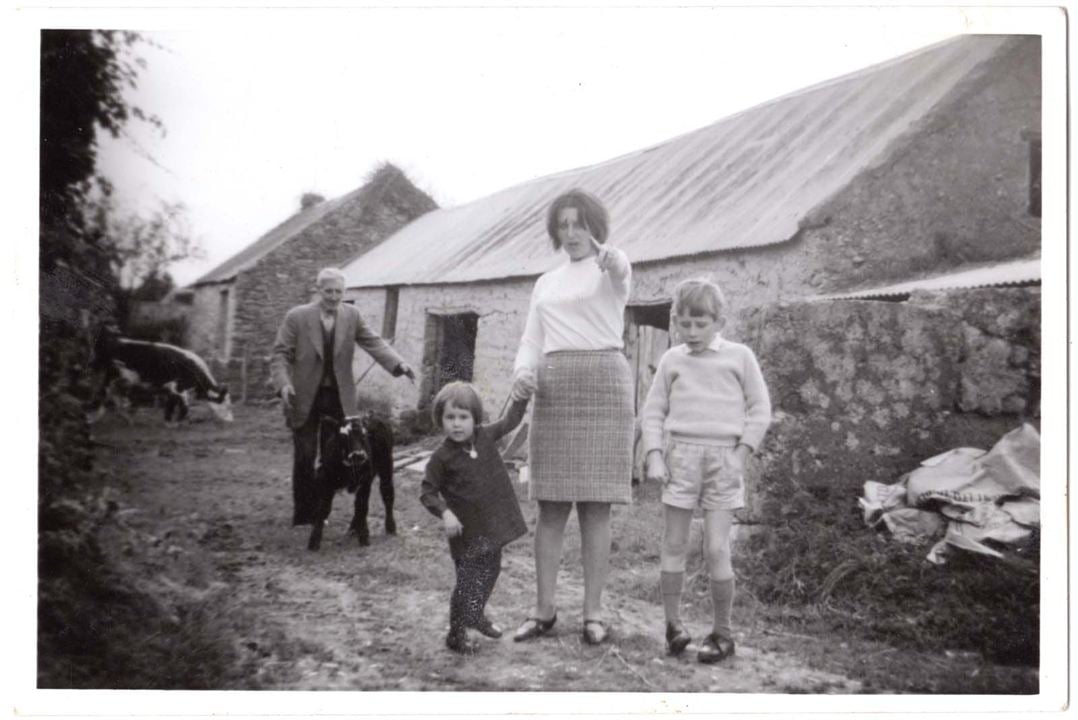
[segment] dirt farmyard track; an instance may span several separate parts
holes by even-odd
[[[553,635],[527,643],[484,640],[479,654],[464,659],[443,648],[453,570],[439,523],[418,504],[419,472],[403,470],[396,476],[398,536],[385,536],[377,488],[372,499],[372,545],[362,549],[346,533],[352,498],[338,495],[321,552],[306,551],[307,528],[290,528],[291,439],[276,407],[237,407],[236,422],[226,426],[203,419],[172,429],[150,410],[141,411],[131,427],[111,416],[95,428],[100,467],[114,477],[122,531],[105,535],[106,551],[157,594],[204,602],[229,630],[239,666],[227,686],[267,689],[388,690],[760,692],[859,692],[859,682],[810,667],[794,654],[777,650],[774,632],[755,617],[752,598],[744,593],[737,602],[738,648],[736,657],[711,667],[697,663],[692,649],[679,659],[664,656],[663,623],[657,588],[661,516],[655,489],[644,488],[632,506],[615,508],[611,572],[604,601],[613,641],[593,648],[580,640],[582,586],[578,534],[571,518],[558,592],[559,620]],[[520,539],[506,548],[502,573],[490,604],[490,614],[509,631],[530,613],[534,590],[530,537]],[[689,628],[698,639],[707,630],[708,617],[688,611]],[[522,501],[530,526],[534,526],[534,506]]]

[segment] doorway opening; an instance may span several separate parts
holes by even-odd
[[[426,323],[423,358],[423,381],[420,394],[420,408],[430,408],[435,396],[442,387],[452,381],[472,381],[475,358],[475,346],[478,327],[478,314],[471,311],[452,313],[428,312]]]
[[[672,301],[659,301],[654,303],[627,306],[625,320],[625,351],[634,379],[634,401],[635,425],[633,483],[637,482],[644,477],[644,460],[641,436],[640,415],[662,354],[671,346],[670,323]]]

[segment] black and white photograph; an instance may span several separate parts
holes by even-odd
[[[8,375],[21,407],[37,407],[37,424],[15,420],[17,522],[8,533],[17,587],[9,662],[16,715],[648,715],[781,712],[1064,711],[1069,703],[1067,382],[1067,20],[1065,7],[610,5],[372,5],[359,7],[18,8],[7,12],[8,63],[17,70],[8,301],[28,353]]]

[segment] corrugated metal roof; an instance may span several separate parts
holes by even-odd
[[[603,199],[611,214],[611,243],[623,249],[634,262],[665,259],[734,248],[770,245],[792,238],[806,214],[843,187],[860,171],[881,161],[886,149],[982,62],[994,56],[1010,40],[1001,36],[964,36],[758,106],[659,145],[598,164],[529,181],[461,206],[438,210],[421,217],[345,268],[348,287],[464,282],[540,274],[563,260],[553,252],[545,232],[545,209],[557,193],[579,186]]]
[[[983,287],[1032,284],[1041,282],[1041,258],[1037,258],[1009,261],[928,278],[919,279],[882,287],[853,291],[841,294],[821,296],[810,299],[817,300],[865,299],[895,297],[907,295],[918,290],[944,290],[967,289]]]

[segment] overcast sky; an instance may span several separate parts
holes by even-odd
[[[101,140],[100,167],[117,185],[119,200],[127,210],[150,211],[159,201],[182,202],[206,258],[176,265],[171,272],[180,284],[189,283],[292,214],[307,190],[333,198],[356,188],[380,161],[392,161],[442,206],[464,203],[530,178],[594,163],[654,144],[787,93],[902,54],[974,28],[993,29],[984,17],[939,8],[625,9],[431,9],[213,15],[173,29],[145,33],[158,47],[140,47],[147,66],[130,100],[165,121],[165,136],[135,121],[124,138]]]

